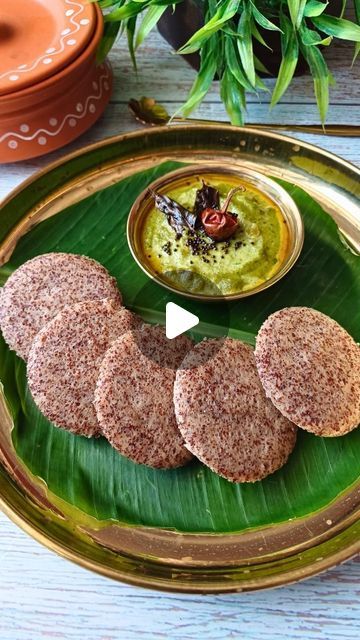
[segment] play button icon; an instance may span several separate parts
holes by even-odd
[[[199,324],[199,318],[185,309],[172,302],[166,303],[166,337],[169,339],[173,339],[191,329]]]
[[[169,347],[170,351],[177,348],[177,336],[180,344],[189,339],[196,343],[204,339],[217,339],[218,349],[222,349],[223,341],[229,335],[230,319],[230,307],[226,300],[219,301],[221,293],[216,284],[193,272],[182,270],[172,270],[163,275],[166,282],[179,286],[179,282],[184,290],[190,288],[198,295],[210,296],[213,292],[217,297],[218,301],[215,308],[213,302],[208,300],[181,300],[179,296],[166,291],[152,280],[147,280],[132,297],[127,297],[127,306],[141,317],[145,324],[157,325],[161,327],[166,338],[165,344]],[[159,356],[164,357],[157,349],[153,350],[153,342],[139,339],[138,346],[144,356],[153,361],[157,367],[159,363]],[[136,340],[141,331],[133,331]],[[195,363],[191,362],[188,367],[193,368]],[[190,332],[186,336],[181,337],[185,332]],[[211,351],[211,359],[215,353]]]

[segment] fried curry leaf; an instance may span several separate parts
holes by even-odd
[[[203,180],[203,185],[196,193],[194,211],[197,217],[203,211],[208,208],[215,209],[219,209],[220,205],[220,199],[219,192],[216,188],[211,186],[207,184]]]
[[[197,218],[196,213],[191,212],[180,204],[168,196],[159,194],[151,191],[155,201],[155,205],[158,210],[166,215],[169,224],[175,231],[177,238],[181,237],[183,234],[184,228],[194,232]]]

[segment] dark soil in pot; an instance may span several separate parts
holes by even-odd
[[[176,51],[204,24],[204,18],[202,4],[199,0],[182,0],[184,1],[176,5],[175,12],[171,6],[165,12],[158,23],[158,28],[160,33]],[[272,52],[256,41],[254,41],[254,53],[265,66],[273,76],[277,75],[281,61],[281,51],[280,34],[275,31],[264,30],[260,27],[257,27],[272,50]],[[332,0],[327,7],[327,13],[340,16],[342,0]],[[184,55],[185,60],[194,68],[198,71],[200,64],[200,57],[198,53]],[[307,72],[308,67],[304,59],[300,56],[295,75],[301,75]]]

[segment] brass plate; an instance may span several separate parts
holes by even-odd
[[[11,442],[10,421],[5,402],[0,400],[0,504],[5,513],[26,531],[50,548],[81,565],[113,578],[141,586],[184,592],[227,592],[259,589],[281,585],[313,575],[349,558],[360,551],[360,480],[325,508],[307,517],[240,534],[186,534],[151,528],[122,526],[109,522],[99,522],[43,490],[43,485],[16,458]],[[62,159],[26,182],[5,200],[2,214],[6,217],[10,208],[13,212],[9,225],[9,233],[0,246],[0,263],[6,263],[19,238],[37,223],[94,192],[138,171],[157,164],[167,159],[200,164],[231,164],[235,169],[245,167],[293,182],[309,192],[335,219],[344,237],[354,250],[360,252],[360,171],[352,165],[322,150],[290,138],[252,129],[210,125],[161,128],[138,132],[103,141]]]

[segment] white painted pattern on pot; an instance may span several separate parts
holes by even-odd
[[[98,68],[104,72],[99,78],[96,84],[98,89],[97,93],[89,95],[83,103],[76,102],[71,113],[66,114],[59,125],[57,117],[50,117],[49,122],[50,126],[58,128],[51,129],[41,128],[30,134],[30,126],[25,123],[20,126],[21,133],[14,131],[4,133],[0,138],[0,144],[7,143],[8,148],[15,151],[18,147],[20,142],[29,142],[37,139],[38,144],[45,147],[48,141],[48,137],[53,138],[60,134],[66,125],[72,128],[76,127],[79,120],[85,118],[88,113],[94,114],[97,110],[96,103],[101,100],[105,92],[110,90],[111,67],[109,63],[106,62]]]
[[[53,62],[53,57],[62,53],[67,46],[72,46],[77,42],[71,37],[70,41],[67,36],[74,36],[81,28],[81,26],[86,26],[89,24],[90,20],[86,18],[76,21],[77,17],[85,11],[85,5],[73,0],[64,0],[65,4],[76,7],[76,9],[69,9],[65,11],[66,18],[69,18],[69,23],[74,27],[65,29],[60,33],[61,37],[59,43],[59,48],[52,47],[47,49],[38,59],[33,62],[31,66],[24,64],[19,65],[16,69],[9,70],[0,75],[0,80],[7,77],[11,83],[15,83],[20,79],[21,75],[28,73],[32,71],[41,64],[49,65]]]

